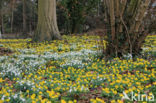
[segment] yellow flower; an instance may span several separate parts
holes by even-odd
[[[77,100],[74,100],[74,103],[77,103]]]
[[[117,85],[115,85],[115,87],[117,90],[119,86]]]
[[[39,94],[41,95],[42,93],[40,90]]]
[[[11,99],[6,99],[6,102],[9,102],[10,100]]]
[[[117,103],[123,103],[123,101],[121,100],[117,100]]]
[[[0,83],[2,83],[4,81],[1,77],[0,79]]]
[[[35,100],[36,94],[32,94],[31,97],[32,101],[34,98]]]
[[[42,100],[42,95],[39,95],[38,98],[40,100]]]
[[[0,103],[3,103],[5,101],[1,100],[0,99]]]
[[[152,84],[156,85],[156,82],[155,82]]]
[[[32,103],[36,103],[36,101],[32,101]]]
[[[41,103],[45,103],[46,101],[46,99],[42,100],[41,99]]]
[[[37,75],[35,75],[34,78],[37,78]]]
[[[120,97],[123,97],[123,94],[120,94]]]
[[[26,90],[27,93],[29,93],[29,90]]]
[[[109,88],[106,88],[102,90],[106,92],[106,93],[110,93]]]
[[[116,103],[116,101],[114,100],[112,100],[111,103]]]
[[[74,103],[72,101],[68,101],[68,103]]]
[[[65,100],[61,100],[61,103],[66,103],[66,101]]]
[[[100,99],[101,98],[96,98],[96,101],[101,103],[105,103],[104,100]]]
[[[114,90],[112,91],[116,96],[117,92],[117,91]]]
[[[53,103],[51,101],[47,101],[47,103]]]
[[[91,103],[97,103],[95,99],[90,99]]]

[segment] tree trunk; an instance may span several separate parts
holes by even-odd
[[[3,12],[1,16],[2,18],[1,24],[2,22],[1,27],[2,25],[1,29],[2,27],[2,34],[6,33],[5,32],[4,27],[4,21]]]
[[[23,0],[23,34],[25,38],[26,36],[27,29],[26,26],[26,0]]]
[[[1,36],[2,30],[2,20],[1,9],[0,11],[0,39],[2,39],[2,34]]]
[[[32,31],[32,25],[34,21],[30,20],[29,23],[29,32],[31,35]],[[30,9],[31,7],[30,11],[31,9],[30,14],[31,19],[33,16],[33,7],[31,3]]]
[[[114,4],[114,0],[110,0],[110,7],[109,5],[110,9],[109,8],[110,12],[110,17],[111,29],[112,41],[114,41],[115,37],[115,17]]]
[[[105,5],[106,3],[107,7],[106,11],[108,16],[106,16],[108,21],[107,20],[107,24],[109,24],[109,26],[106,26],[108,31],[107,34],[108,35],[106,51],[105,50],[106,55],[110,57],[110,56],[117,57],[122,56],[126,54],[130,54],[134,56],[140,53],[141,47],[148,33],[146,32],[146,33],[140,29],[141,25],[142,22],[145,15],[146,11],[149,6],[151,0],[129,0],[105,0]],[[110,35],[111,33],[111,37]]]
[[[13,0],[12,0],[11,7],[11,33],[13,33],[13,29],[14,17],[14,5],[15,1]]]
[[[0,10],[0,39],[2,39],[2,28],[3,24],[2,26],[3,22],[2,24],[3,21],[3,19],[2,15],[3,17],[2,10]],[[1,4],[0,3],[0,5],[1,5]]]
[[[33,39],[35,40],[33,41],[46,41],[44,40],[48,41],[56,39],[61,39],[61,38],[58,28],[57,23],[56,8],[56,0],[39,0],[38,3],[38,20],[37,29],[36,31]]]

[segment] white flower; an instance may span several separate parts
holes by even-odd
[[[25,101],[25,99],[21,97],[20,98],[24,103]]]
[[[13,97],[15,100],[17,98],[17,94],[16,93]]]
[[[4,100],[5,96],[4,94],[1,99],[2,100]]]
[[[69,91],[71,94],[72,90],[72,89],[70,89]]]

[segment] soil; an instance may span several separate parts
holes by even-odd
[[[14,52],[9,49],[2,47],[0,47],[0,56],[6,55],[10,55]]]

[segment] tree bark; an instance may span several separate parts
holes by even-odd
[[[108,38],[107,41],[107,45],[105,53],[105,55],[115,57],[119,57],[129,53],[130,54],[134,56],[135,56],[140,53],[141,49],[141,47],[145,39],[145,38],[148,34],[146,31],[146,33],[140,29],[141,25],[142,22],[145,15],[146,11],[149,6],[151,0],[111,0],[107,0],[103,1],[106,3],[108,9],[106,9],[109,24],[110,25],[106,26],[108,30],[107,34]],[[110,35],[111,32],[111,37]]]
[[[48,41],[56,39],[61,39],[61,38],[58,28],[57,23],[56,8],[56,0],[39,0],[38,3],[38,22],[36,31],[33,39],[35,40],[33,41]]]
[[[119,5],[120,3],[120,15],[119,13],[120,17],[119,30],[120,33],[124,32],[123,31],[123,26],[121,22],[121,18],[122,18],[126,7],[127,1],[128,0],[122,0],[124,1],[120,1]]]
[[[110,9],[110,15],[111,29],[112,41],[114,41],[115,37],[115,18],[114,5],[114,0],[110,0],[110,7],[109,5]]]
[[[13,29],[14,17],[14,6],[15,0],[12,0],[11,5],[11,33],[13,33]]]
[[[145,0],[145,2],[141,5],[138,15],[137,14],[136,19],[135,30],[134,28],[135,32],[137,32],[139,31],[139,28],[144,17],[146,11],[150,3],[150,0]]]
[[[6,33],[5,32],[4,27],[4,21],[3,12],[1,16],[2,16],[2,25],[1,23],[2,29],[2,34]]]
[[[26,0],[23,0],[23,34],[25,38],[26,36],[27,29],[26,26]]]
[[[2,32],[2,13],[0,9],[0,32]]]

